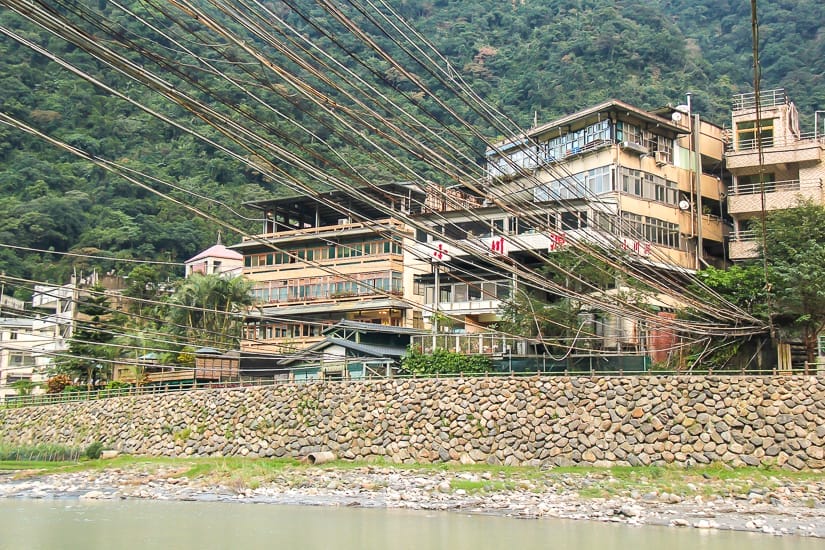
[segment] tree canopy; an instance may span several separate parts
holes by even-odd
[[[521,0],[406,0],[389,3],[437,47],[479,95],[525,127],[535,118],[543,122],[615,96],[648,109],[683,102],[685,92],[693,92],[694,107],[705,117],[719,124],[727,123],[730,95],[752,88],[749,3],[729,0]],[[149,192],[7,126],[0,126],[0,243],[41,250],[0,249],[0,267],[13,276],[62,282],[76,269],[130,270],[114,262],[54,255],[49,252],[94,251],[99,255],[181,262],[211,244],[217,225],[191,214]],[[161,189],[221,219],[228,211],[215,200],[237,209],[243,202],[283,194],[285,188],[196,139],[107,94],[9,38],[0,36],[0,109],[79,148],[178,186]],[[813,111],[825,105],[825,40],[818,24],[825,19],[825,5],[815,0],[791,2],[760,1],[762,87],[786,87],[800,109],[803,122],[810,124]],[[312,142],[322,139],[374,181],[389,176],[366,155],[355,150],[297,101],[281,101],[274,106],[312,132]],[[336,45],[294,9],[279,5],[272,8],[284,20],[364,76],[368,69],[352,62],[347,52],[366,53],[354,36],[338,36]],[[95,68],[77,49],[27,25],[6,8],[0,11],[0,24],[45,44],[82,69]],[[385,63],[386,95],[403,103],[414,88],[395,68]],[[495,138],[487,123],[457,97],[445,94],[445,105]],[[203,72],[204,85],[246,109],[252,109],[240,92]],[[141,89],[131,87],[129,93],[159,113],[168,108],[163,99]],[[280,120],[271,122],[272,128],[305,142],[311,139]],[[126,18],[122,32],[144,36],[155,31]],[[483,158],[481,142],[469,137],[470,157]],[[443,84],[424,73],[418,75],[437,93],[443,92]],[[398,45],[381,36],[378,43],[392,54],[399,54]],[[293,4],[311,14],[318,6],[302,0]],[[108,74],[111,85],[123,86],[125,76]],[[140,2],[125,2],[139,14],[147,10]],[[254,230],[256,223],[240,220],[242,228]],[[92,2],[107,14],[114,7]],[[421,166],[424,176],[436,176]]]

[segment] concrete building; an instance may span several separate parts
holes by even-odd
[[[730,245],[730,258],[735,261],[758,257],[758,232],[752,222],[761,215],[763,204],[766,211],[791,208],[802,198],[825,204],[822,181],[825,176],[825,138],[816,131],[812,133],[800,132],[799,117],[795,104],[791,102],[783,89],[762,91],[760,98],[760,130],[757,135],[757,114],[755,93],[734,95],[732,111],[732,134],[726,155],[726,167],[734,176],[728,191],[727,209],[734,222]],[[761,172],[759,148],[760,140],[762,148]]]
[[[230,247],[244,256],[243,275],[252,281],[257,313],[248,317],[246,333],[241,345],[242,351],[279,353],[292,352],[322,341],[324,329],[344,319],[389,326],[413,326],[418,308],[413,307],[413,270],[406,268],[404,240],[412,237],[412,229],[377,208],[368,200],[331,190],[313,197],[299,196],[259,201],[247,205],[262,212],[264,220],[261,234]],[[415,185],[387,184],[361,189],[370,197],[404,214],[417,213],[424,198],[424,192]]]
[[[492,336],[488,346],[477,336],[499,320],[502,306],[519,284],[516,276],[494,265],[496,259],[514,259],[523,265],[537,264],[536,254],[550,254],[577,240],[625,250],[643,269],[688,272],[709,264],[724,266],[727,226],[722,219],[724,133],[721,127],[694,118],[685,106],[649,112],[614,99],[529,130],[519,139],[500,142],[486,152],[488,185],[481,192],[466,186],[430,192],[421,219],[434,227],[433,235],[421,235],[415,246],[420,263],[432,264],[430,273],[416,277],[416,286],[422,289],[425,304],[424,319],[431,325],[433,311],[449,316],[449,330],[456,333],[475,333],[468,338],[468,345],[515,353],[513,345]],[[612,318],[604,328],[604,345],[616,350],[642,351],[652,347],[651,335],[631,320]],[[661,307],[662,315],[671,315],[676,303]],[[516,213],[505,206],[518,205]],[[652,339],[667,340],[660,333]]]
[[[17,381],[24,380],[37,384],[46,381],[48,370],[68,348],[68,341],[72,331],[75,309],[74,304],[75,290],[73,285],[53,286],[36,284],[32,300],[33,310],[24,310],[21,306],[15,309],[17,316],[0,318],[0,399],[5,399],[18,393],[12,385]],[[43,388],[36,388],[34,393],[43,393]]]

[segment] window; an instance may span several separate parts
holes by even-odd
[[[655,151],[659,153],[657,157],[661,158],[671,165],[673,162],[673,140],[667,137],[659,135],[657,137],[657,141]]]
[[[739,149],[752,149],[758,147],[756,132],[756,121],[745,121],[737,123],[736,140]],[[761,129],[759,137],[763,147],[772,147],[774,134],[774,119],[760,120],[761,125]]]
[[[586,212],[581,212],[571,211],[561,213],[561,230],[573,230],[587,227],[587,216]]]
[[[622,189],[623,192],[639,196],[642,196],[642,182],[641,171],[633,169],[623,168],[621,169]]]
[[[613,190],[611,174],[611,167],[608,165],[592,169],[586,172],[584,176],[585,186],[591,193],[598,194],[608,192]]]
[[[621,188],[622,192],[640,197],[645,199],[658,201],[673,205],[678,204],[678,184],[674,181],[667,180],[657,175],[630,168],[622,167],[619,170],[620,178],[622,183]]]
[[[648,217],[646,227],[646,237],[648,241],[666,246],[672,248],[679,248],[680,243],[679,236],[679,225],[654,218]]]
[[[612,234],[615,233],[615,228],[614,217],[612,214],[603,212],[594,212],[594,225],[596,229]]]
[[[622,233],[627,235],[634,239],[641,239],[644,234],[644,218],[640,215],[627,212],[622,212]]]

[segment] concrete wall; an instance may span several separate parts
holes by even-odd
[[[825,469],[825,377],[649,377],[546,377],[392,380],[369,382],[295,384],[263,388],[208,390],[161,396],[131,397],[37,408],[0,410],[0,431],[4,444],[51,443],[82,446],[98,440],[128,453],[171,456],[190,455],[301,456],[324,449],[348,459],[384,458],[398,462],[450,461],[516,464],[674,464],[682,466],[720,462],[732,465],[779,465],[789,469]]]

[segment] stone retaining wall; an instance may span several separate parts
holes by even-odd
[[[206,390],[159,396],[129,397],[35,408],[0,410],[0,437],[5,444],[19,445],[45,443],[84,446],[97,441],[130,454],[175,456],[188,455],[300,456],[328,450],[345,459],[385,458],[397,462],[449,461],[547,465],[584,464],[674,464],[685,466],[722,462],[732,465],[777,465],[792,469],[825,469],[825,378],[809,377],[541,377],[391,380],[368,382],[296,384],[261,388]]]

